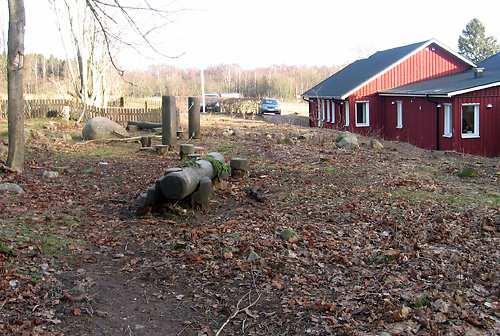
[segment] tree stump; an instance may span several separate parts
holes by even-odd
[[[188,155],[193,154],[194,152],[194,145],[190,144],[181,144],[179,149],[180,159],[182,160],[188,157]]]
[[[169,148],[169,146],[167,145],[157,145],[153,148],[155,148],[157,154],[162,155],[166,154],[168,152]]]
[[[151,147],[152,145],[152,138],[147,136],[143,137],[142,136],[140,140],[141,144],[141,147]]]
[[[234,158],[230,160],[231,172],[231,176],[237,178],[241,178],[243,177],[247,174],[249,165],[248,164],[248,160],[244,158]]]

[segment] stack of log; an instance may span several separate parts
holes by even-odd
[[[208,159],[193,159],[194,155],[194,145],[181,145],[180,154],[182,158],[190,158],[193,163],[188,167],[166,169],[165,175],[156,180],[145,192],[140,194],[136,201],[137,214],[142,215],[165,204],[183,201],[194,208],[206,208],[213,194],[214,187],[213,180],[223,178],[216,170],[211,161],[216,160],[225,165],[225,158],[221,153],[213,152],[207,154]],[[240,158],[235,158],[231,160],[231,174],[236,178],[240,178],[246,175],[248,168],[248,163],[246,159]]]

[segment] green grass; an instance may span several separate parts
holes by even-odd
[[[226,143],[218,146],[216,151],[221,153],[222,154],[227,154],[231,153],[234,149],[234,145],[230,143]]]
[[[338,171],[338,169],[334,167],[326,167],[324,171],[326,174],[330,174],[332,175],[337,173]]]
[[[467,168],[462,169],[458,174],[459,177],[464,178],[468,178],[477,177],[478,175],[477,171],[470,167],[465,167]]]
[[[0,220],[0,237],[11,242],[13,246],[13,250],[0,243],[0,249],[5,248],[12,253],[16,246],[30,244],[38,247],[43,255],[48,256],[54,256],[65,255],[71,245],[80,245],[84,243],[80,240],[69,237],[57,232],[57,228],[65,227],[68,232],[76,226],[80,225],[79,219],[72,216],[64,216],[56,220],[38,225],[39,224],[28,224],[29,217],[23,217],[14,219]]]
[[[430,300],[428,296],[424,294],[415,299],[415,303],[414,301],[413,306],[416,309],[420,309],[426,307],[430,305]]]

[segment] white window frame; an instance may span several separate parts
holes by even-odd
[[[320,121],[321,121],[321,113],[322,103],[322,99],[318,98],[317,99],[317,120]]]
[[[335,101],[332,100],[331,103],[332,104],[331,109],[331,123],[335,123]]]
[[[326,122],[330,122],[330,102],[328,99],[326,102]]]
[[[460,121],[461,125],[461,134],[462,138],[466,139],[467,138],[478,138],[480,137],[479,130],[479,124],[480,104],[478,103],[465,103],[467,104],[462,104],[461,113],[461,117]],[[463,107],[465,106],[474,106],[474,132],[472,133],[463,133]]]
[[[345,121],[344,126],[348,127],[350,122],[350,108],[349,101],[345,101],[344,103]]]
[[[355,104],[355,123],[356,127],[369,127],[370,125],[370,120],[369,105],[369,101],[356,101]],[[358,118],[357,120],[358,113],[357,108],[359,103],[361,103],[365,104],[366,108],[365,113],[366,113],[365,117],[366,117],[365,123],[358,123]]]
[[[443,106],[443,121],[444,119],[443,126],[443,137],[451,138],[453,135],[453,113],[452,104],[450,103],[444,103]]]
[[[403,101],[399,100],[400,101],[396,101],[396,128],[398,129],[402,129],[403,127]]]

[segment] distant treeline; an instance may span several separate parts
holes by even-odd
[[[284,99],[291,99],[295,98],[312,86],[336,71],[338,67],[314,66],[290,66],[278,65],[248,70],[236,65],[218,65],[209,67],[205,71],[205,84],[206,92],[229,93],[239,93],[246,97],[276,97]],[[170,66],[156,65],[142,71],[134,71],[126,72],[124,80],[120,81],[113,69],[109,69],[108,79],[106,94],[110,97],[125,96],[138,97],[168,95],[187,96],[200,94],[200,70],[192,68],[182,68]],[[66,95],[73,84],[67,61],[52,56],[48,57],[40,54],[29,54],[24,57],[25,93],[33,96],[61,97]],[[6,56],[4,52],[0,57],[0,94],[5,95],[7,90],[6,73]]]
[[[278,97],[284,99],[291,99],[295,98],[312,86],[335,72],[339,68],[335,67],[287,66],[279,65],[249,70],[244,69],[237,65],[218,65],[209,67],[204,71],[206,92],[229,93],[239,93],[247,97]],[[136,96],[153,96],[164,95],[187,96],[200,94],[200,69],[184,69],[167,66],[152,66],[146,71],[128,72],[127,79],[135,84],[126,88],[125,95]]]

